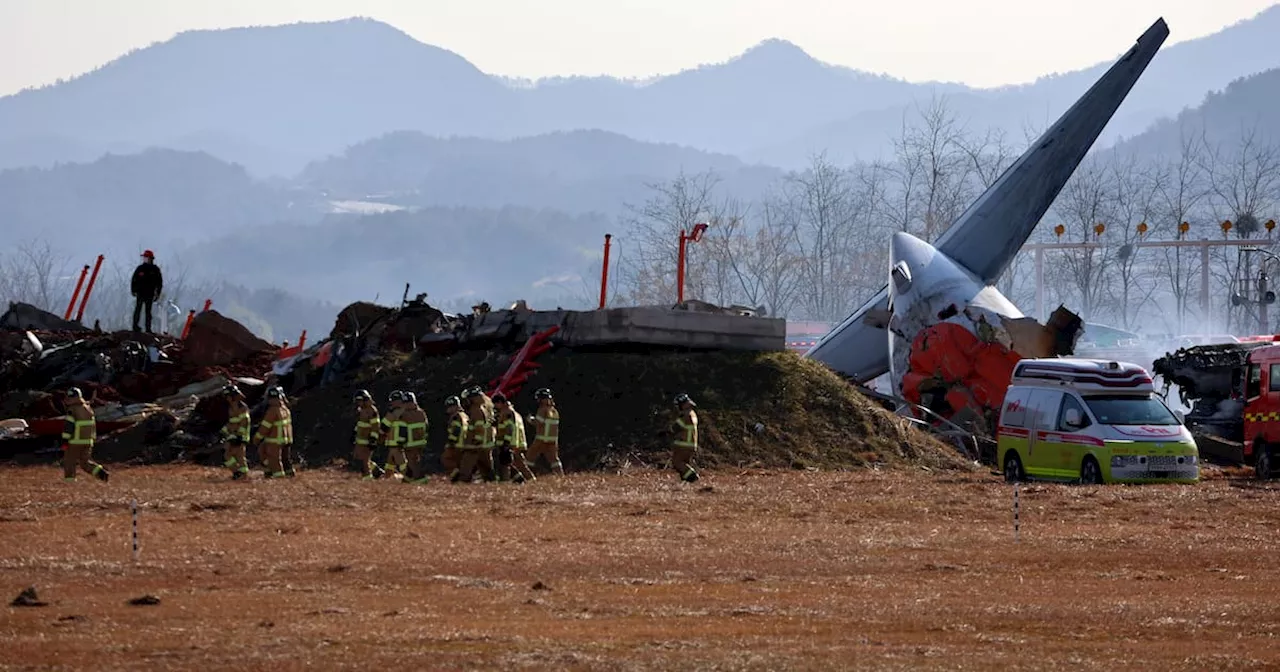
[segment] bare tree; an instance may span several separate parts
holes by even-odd
[[[807,316],[817,319],[830,320],[842,318],[850,310],[851,272],[858,245],[855,225],[860,210],[868,205],[855,191],[848,171],[834,166],[821,154],[812,157],[807,171],[788,176],[785,183],[788,205],[785,211],[795,217],[793,244],[799,253],[804,284],[799,299]]]
[[[28,240],[20,242],[0,258],[0,296],[8,301],[28,303],[44,310],[61,314],[65,306],[55,305],[69,299],[74,286],[66,274],[67,258],[57,253],[46,240]]]
[[[1157,165],[1152,178],[1159,214],[1149,235],[1175,239],[1180,237],[1180,225],[1190,221],[1208,193],[1207,177],[1203,162],[1204,145],[1201,137],[1183,134],[1178,156]],[[1158,274],[1164,278],[1174,303],[1176,328],[1179,333],[1185,333],[1191,289],[1199,288],[1198,271],[1201,256],[1180,247],[1164,248],[1162,261],[1158,265]],[[1209,316],[1203,315],[1200,321],[1207,322]]]
[[[982,152],[965,134],[964,129],[949,109],[945,97],[933,97],[927,107],[915,106],[916,122],[911,124],[904,114],[901,136],[894,140],[895,161],[892,165],[898,188],[889,194],[888,209],[898,230],[913,233],[931,241],[945,230],[963,211],[973,196],[974,157]]]
[[[1213,147],[1202,154],[1202,165],[1208,177],[1212,204],[1217,212],[1233,222],[1232,230],[1239,238],[1250,239],[1262,233],[1260,217],[1268,212],[1274,212],[1280,183],[1280,148],[1262,140],[1255,126],[1243,129],[1235,146],[1229,149],[1221,146]],[[1213,274],[1223,295],[1228,295],[1239,290],[1238,284],[1252,281],[1255,272],[1249,256],[1224,250],[1215,254]],[[1224,322],[1232,329],[1248,328],[1253,319],[1253,309],[1246,305],[1233,312],[1229,302],[1221,302],[1226,312]]]
[[[980,187],[984,190],[994,184],[1019,156],[1021,151],[1008,141],[1007,136],[1003,129],[990,129],[982,138],[962,137],[958,143],[960,148],[968,159],[970,175],[974,177]]]
[[[1150,225],[1146,223],[1155,213],[1157,187],[1152,181],[1160,177],[1146,166],[1141,166],[1135,156],[1113,155],[1107,169],[1110,174],[1108,181],[1114,190],[1110,209],[1112,220],[1107,230],[1107,237],[1113,244],[1117,243],[1112,262],[1117,282],[1108,284],[1108,293],[1112,301],[1112,309],[1125,329],[1132,328],[1136,315],[1151,298],[1157,288],[1157,280],[1139,264],[1139,244],[1146,236],[1137,228],[1144,225],[1150,234]]]
[[[692,175],[681,174],[667,182],[647,185],[653,194],[642,206],[627,206],[630,214],[621,221],[627,233],[622,237],[629,249],[625,260],[619,259],[619,292],[636,305],[656,305],[673,303],[676,297],[675,284],[680,230],[692,232],[694,225],[718,213],[713,212],[716,188],[720,181],[713,171]],[[703,253],[691,244],[688,248],[688,267],[693,273],[687,273],[686,286],[697,289],[704,285],[702,265],[694,262]]]
[[[1106,222],[1109,218],[1114,189],[1109,171],[1094,157],[1087,157],[1065,186],[1053,207],[1062,219],[1070,238],[1082,243],[1096,240],[1095,226]],[[1060,280],[1067,285],[1079,301],[1078,313],[1087,319],[1095,318],[1102,307],[1111,257],[1110,250],[1089,248],[1078,250],[1065,250],[1061,253],[1063,262],[1052,275],[1060,276]]]

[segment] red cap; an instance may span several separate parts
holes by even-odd
[[[143,252],[141,256],[154,259],[155,257],[154,253],[152,251],[148,249]]]

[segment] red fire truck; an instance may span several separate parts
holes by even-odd
[[[1254,466],[1257,478],[1266,479],[1278,474],[1274,461],[1280,457],[1280,343],[1280,335],[1266,339],[1252,339],[1232,344],[1208,345],[1181,349],[1155,361],[1152,371],[1164,380],[1166,386],[1178,385],[1183,404],[1192,407],[1185,420],[1205,455],[1223,461]]]

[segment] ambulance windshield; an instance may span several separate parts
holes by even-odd
[[[1084,396],[1085,402],[1099,423],[1106,425],[1177,425],[1181,423],[1157,396],[1115,395]]]

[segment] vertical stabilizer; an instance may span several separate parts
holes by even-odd
[[[993,283],[1010,264],[1168,36],[1170,31],[1163,19],[1159,19],[1140,37],[1135,45],[1115,64],[970,206],[934,244],[941,251],[988,283]]]

